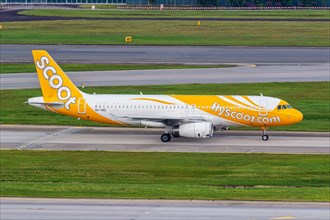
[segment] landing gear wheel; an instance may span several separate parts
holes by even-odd
[[[262,134],[262,139],[263,141],[267,141],[269,138],[270,137],[266,134],[264,134],[263,136]]]
[[[165,133],[161,135],[161,138],[162,142],[169,142],[171,139],[171,135],[169,133]]]

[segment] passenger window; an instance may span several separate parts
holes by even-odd
[[[279,110],[281,110],[281,105],[278,105],[277,108]]]
[[[283,110],[286,109],[288,108],[284,105],[282,105],[282,108]]]
[[[293,107],[291,105],[287,105],[288,110],[289,109]]]

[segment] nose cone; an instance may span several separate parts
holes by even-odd
[[[300,111],[296,110],[295,109],[294,119],[294,123],[298,123],[298,122],[302,121],[303,117],[303,115]]]

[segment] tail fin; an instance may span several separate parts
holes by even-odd
[[[32,53],[38,76],[43,96],[44,102],[63,102],[65,109],[69,110],[71,106],[77,103],[78,99],[82,97],[82,92],[77,88],[63,71],[47,52],[43,50],[33,50]]]

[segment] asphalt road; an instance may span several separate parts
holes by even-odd
[[[141,70],[119,71],[109,71],[67,72],[68,75],[75,84],[79,86],[83,83],[87,86],[104,86],[127,85],[153,85],[176,84],[199,83],[241,83],[264,82],[288,82],[321,81],[330,81],[330,76],[329,74],[330,68],[329,64],[321,64],[317,65],[293,66],[292,65],[280,66],[267,66],[263,65],[257,66],[246,66],[230,68],[194,69],[168,70]],[[21,74],[0,74],[0,89],[6,89],[40,88],[36,73],[25,73]]]
[[[0,215],[0,220],[36,220],[55,219],[88,220],[92,219],[99,220],[148,220],[152,219],[181,220],[243,220],[289,220],[293,219],[306,220],[329,220],[329,203],[296,203],[274,202],[209,201],[182,201],[148,200],[129,200],[89,199],[50,199],[28,198],[1,198]]]
[[[28,21],[32,21],[63,20],[154,20],[158,21],[167,20],[181,20],[196,21],[196,18],[188,18],[182,17],[178,18],[174,17],[137,17],[139,16],[129,18],[125,17],[109,17],[105,18],[93,17],[69,17],[47,16],[32,16],[17,14],[19,12],[27,9],[38,8],[45,8],[45,6],[31,5],[27,5],[27,7],[23,8],[11,7],[4,9],[0,9],[0,22],[8,22],[19,21],[24,22]],[[304,22],[329,22],[329,19],[316,19],[302,18],[298,19],[292,18],[199,18],[199,20],[220,21],[271,21],[275,22],[277,21],[284,22],[282,21]],[[71,5],[63,8],[68,8],[72,9],[78,7],[78,5]],[[48,6],[47,8],[60,8],[60,6],[51,6],[53,7]]]
[[[41,49],[47,50],[56,61],[78,63],[213,63],[217,64],[222,63],[275,64],[294,64],[329,63],[330,57],[330,51],[328,47],[323,48],[285,47],[232,47],[210,46],[134,46],[90,45],[8,45],[0,44],[1,55],[0,62],[34,62],[30,50]]]
[[[162,143],[159,136],[163,133],[163,129],[141,128],[88,127],[48,126],[24,125],[1,125],[1,149],[40,150],[89,150],[124,151],[168,152],[219,152],[232,153],[236,152],[247,153],[261,152],[278,153],[330,154],[330,144],[329,133],[278,132],[269,131],[270,139],[266,142],[261,140],[261,131],[228,131],[216,132],[212,138],[206,139],[173,138],[171,142],[167,143]]]

